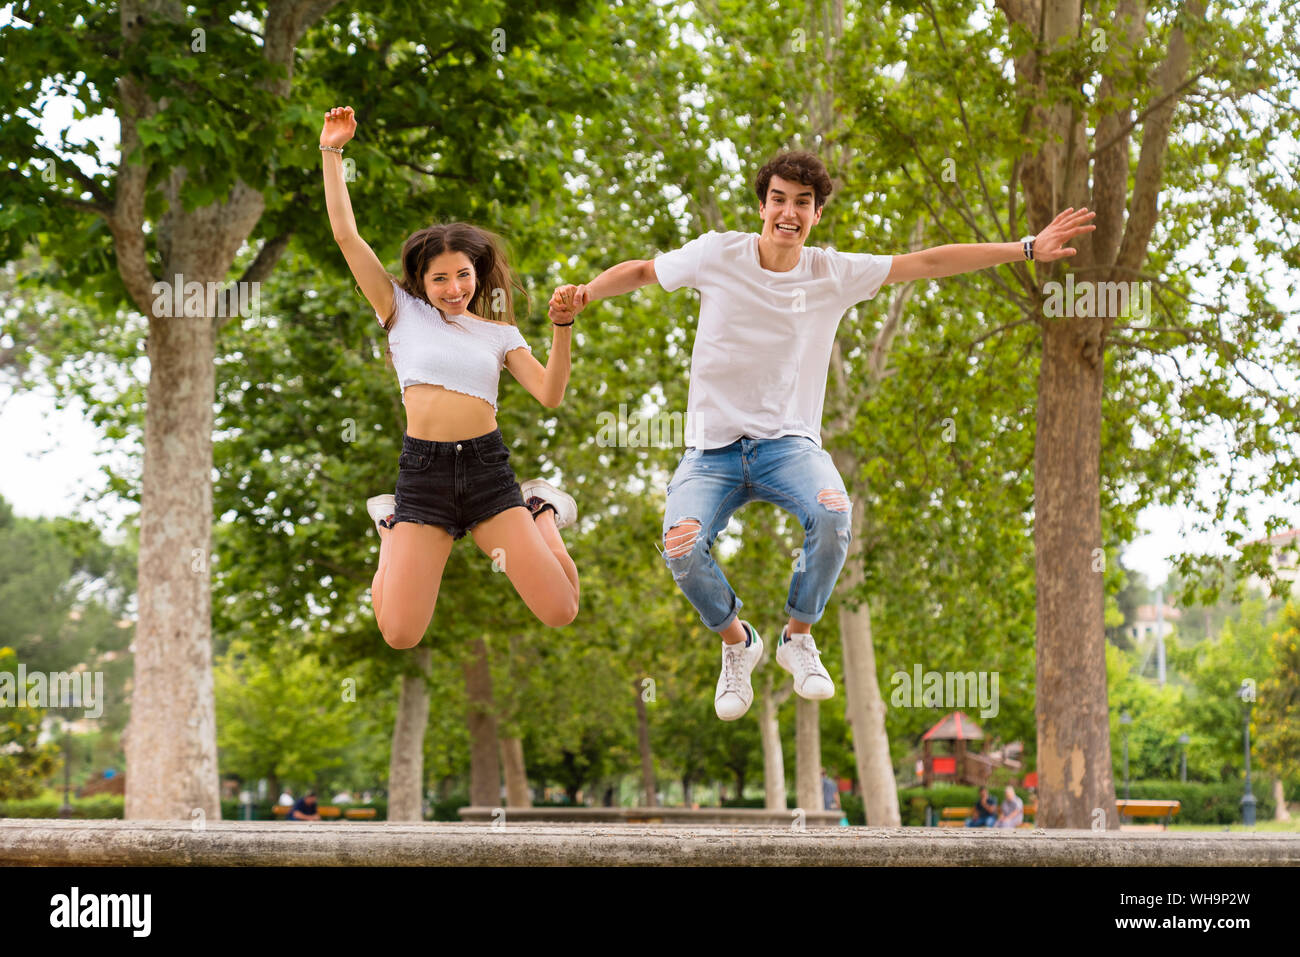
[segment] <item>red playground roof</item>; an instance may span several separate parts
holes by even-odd
[[[983,739],[985,735],[981,728],[971,719],[962,712],[958,711],[946,716],[925,733],[922,740],[970,740]]]

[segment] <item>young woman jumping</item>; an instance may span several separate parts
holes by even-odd
[[[495,415],[499,374],[504,366],[543,405],[552,409],[561,403],[570,373],[570,344],[574,310],[571,295],[551,300],[553,343],[545,368],[534,358],[513,321],[513,290],[521,291],[495,235],[464,223],[427,227],[410,235],[401,250],[402,280],[393,280],[357,230],[343,175],[342,148],[353,136],[357,125],[351,106],[326,112],[320,141],[328,212],[334,236],[356,280],[386,332],[407,415],[395,495],[379,495],[366,501],[381,538],[379,564],[371,587],[378,628],[389,645],[403,650],[418,645],[432,618],[443,572],[453,542],[466,534],[501,567],[531,611],[547,626],[558,627],[572,623],[579,608],[579,577],[558,530],[576,521],[575,500],[540,478],[518,485]]]

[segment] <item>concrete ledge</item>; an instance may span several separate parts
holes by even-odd
[[[590,807],[580,806],[558,807],[499,807],[471,806],[458,809],[461,821],[488,824],[503,817],[507,824],[540,822],[597,824],[612,823],[695,825],[753,825],[775,827],[789,827],[795,822],[794,809],[773,812],[767,809],[707,807],[696,809],[681,807]],[[840,810],[803,811],[803,824],[807,827],[837,827],[843,815]]]
[[[89,866],[209,865],[230,866],[716,866],[756,865],[817,866],[1275,866],[1300,864],[1300,835],[1233,833],[1148,833],[1072,831],[836,827],[797,831],[789,827],[532,824],[489,825],[458,823],[320,823],[213,821],[196,830],[186,821],[0,819],[0,865]]]

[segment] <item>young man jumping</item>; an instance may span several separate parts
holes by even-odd
[[[801,150],[778,155],[760,170],[755,184],[762,232],[710,232],[654,259],[621,262],[573,292],[577,308],[657,282],[668,292],[688,285],[700,292],[700,312],[690,371],[684,454],[668,486],[664,523],[664,556],[674,578],[707,627],[722,637],[722,661],[714,707],[721,720],[736,720],[746,713],[754,697],[749,675],[762,657],[763,642],[752,624],[737,617],[742,603],[714,560],[711,546],[734,512],[752,500],[768,501],[794,515],[806,530],[802,554],[791,579],[776,660],[793,678],[796,693],[810,700],[826,700],[834,695],[834,684],[822,664],[810,629],[822,616],[848,552],[851,536],[851,500],[829,454],[821,448],[820,430],[829,362],[838,323],[851,305],[874,297],[883,284],[939,278],[1025,259],[1053,261],[1076,253],[1064,243],[1079,233],[1094,229],[1087,209],[1061,212],[1043,232],[1017,242],[946,245],[898,256],[845,253],[804,245],[832,190],[831,178],[817,156]],[[562,287],[555,295],[563,297],[574,287]]]

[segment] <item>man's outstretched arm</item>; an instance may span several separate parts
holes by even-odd
[[[908,254],[893,256],[890,270],[884,284],[939,278],[1024,260],[1023,245],[1019,242],[1005,243],[977,243],[944,245]],[[1085,208],[1078,210],[1071,208],[1061,213],[1036,238],[1034,244],[1034,261],[1049,262],[1074,255],[1078,250],[1066,246],[1069,240],[1080,233],[1095,230],[1095,226],[1086,222],[1096,215]]]
[[[629,260],[605,270],[589,283],[575,286],[570,284],[557,288],[550,299],[550,307],[555,308],[565,305],[571,306],[575,316],[591,302],[627,293],[644,286],[658,281],[653,260]]]
[[[580,309],[592,302],[628,293],[646,285],[657,282],[654,259],[649,260],[630,260],[616,265],[604,271],[589,283],[577,286],[573,303]]]

